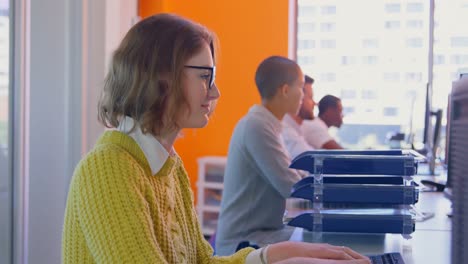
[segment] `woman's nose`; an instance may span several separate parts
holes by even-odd
[[[209,88],[208,93],[209,99],[214,100],[219,98],[220,96],[220,92],[215,82],[210,89]]]

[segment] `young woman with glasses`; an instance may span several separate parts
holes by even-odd
[[[182,128],[201,128],[205,126],[220,94],[215,82],[216,44],[214,35],[203,26],[175,15],[159,14],[140,21],[128,32],[113,56],[99,103],[99,120],[106,126],[113,129],[104,132],[92,150],[81,160],[76,169],[70,186],[64,223],[62,249],[62,263],[255,263],[285,261],[311,261],[310,263],[326,263],[330,260],[349,260],[342,263],[369,263],[366,258],[347,248],[318,244],[284,242],[260,249],[246,248],[230,256],[224,257],[213,256],[213,250],[202,234],[193,205],[193,198],[188,177],[181,160],[173,148],[174,143]]]

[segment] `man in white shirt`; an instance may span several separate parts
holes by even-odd
[[[308,120],[303,122],[302,126],[302,130],[304,137],[309,144],[315,148],[320,149],[342,149],[343,147],[334,140],[328,132],[328,128],[332,126],[339,128],[343,124],[342,104],[340,99],[332,95],[325,95],[319,102],[319,113],[318,117],[312,120]]]
[[[286,148],[288,152],[291,159],[293,159],[300,154],[306,151],[312,150],[314,149],[305,139],[302,132],[301,125],[304,120],[311,120],[315,117],[313,111],[316,104],[313,98],[313,87],[314,79],[307,75],[305,75],[305,83],[303,89],[304,94],[300,110],[299,110],[298,114],[286,114],[282,121],[282,137]]]

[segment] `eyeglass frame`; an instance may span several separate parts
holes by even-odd
[[[210,70],[211,72],[209,83],[209,87],[207,88],[211,89],[213,86],[215,82],[216,72],[216,66],[211,67],[205,66],[200,66],[188,65],[184,65],[184,67],[188,68],[199,69],[206,70]]]

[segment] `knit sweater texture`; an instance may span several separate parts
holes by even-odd
[[[246,257],[253,249],[247,248],[227,257],[213,256],[213,250],[202,234],[193,205],[193,198],[188,177],[181,160],[176,154],[168,158],[159,172],[153,175],[144,154],[139,146],[129,135],[116,131],[107,131],[101,137],[92,151],[77,166],[70,186],[65,215],[62,242],[62,263],[240,263],[244,263]]]

